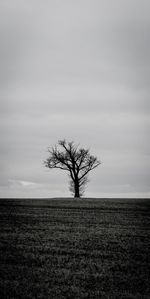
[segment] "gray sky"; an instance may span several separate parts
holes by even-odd
[[[48,157],[47,148],[55,144],[60,139],[73,140],[83,146],[91,149],[91,153],[97,155],[103,164],[89,175],[90,181],[87,187],[85,195],[98,197],[105,196],[143,196],[150,197],[150,149],[149,145],[150,113],[150,0],[144,0],[46,0],[41,1],[37,0],[1,0],[0,5],[0,135],[0,197],[44,197],[69,196],[67,174],[58,170],[50,170],[43,167],[42,161]]]

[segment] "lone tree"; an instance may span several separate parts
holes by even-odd
[[[49,156],[44,162],[45,167],[52,169],[52,168],[56,168],[67,171],[69,172],[70,182],[70,191],[75,195],[73,196],[79,198],[83,195],[85,186],[88,181],[87,177],[89,172],[94,169],[102,163],[96,159],[98,158],[93,156],[89,154],[89,149],[77,148],[79,147],[74,144],[74,142],[66,142],[65,140],[62,140],[58,141],[58,145],[55,145],[55,147],[49,148],[48,151],[50,155]]]

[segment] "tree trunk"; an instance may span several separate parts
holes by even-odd
[[[80,196],[79,183],[77,179],[74,183],[74,197],[77,198],[75,197],[80,198]]]

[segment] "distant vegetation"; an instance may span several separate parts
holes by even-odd
[[[123,298],[130,299],[145,298],[150,298],[150,286],[149,281],[150,257],[149,253],[150,247],[150,200],[119,200],[114,199],[110,200],[69,200],[65,199],[49,200],[21,200],[0,200],[0,290],[1,298],[14,298],[31,299],[35,298],[46,299],[50,298],[57,299],[107,298],[118,299]]]
[[[70,181],[70,190],[74,195],[74,197],[79,198],[83,195],[84,189],[85,186],[88,181],[87,177],[89,172],[99,166],[101,162],[95,157],[94,156],[90,154],[88,149],[80,148],[80,149],[73,143],[75,142],[68,142],[68,143],[64,140],[60,140],[57,145],[51,149],[49,149],[49,152],[50,156],[44,161],[44,165],[49,168],[52,169],[52,168],[56,168],[67,171],[69,173]],[[59,146],[60,148],[57,147]]]

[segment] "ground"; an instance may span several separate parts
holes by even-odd
[[[150,277],[150,253],[150,199],[144,199],[55,199],[39,200],[21,199],[0,199],[0,293],[2,299],[31,298],[51,299],[56,298],[72,299],[83,298],[129,298],[135,299],[142,298],[150,298],[150,285],[149,281]]]

